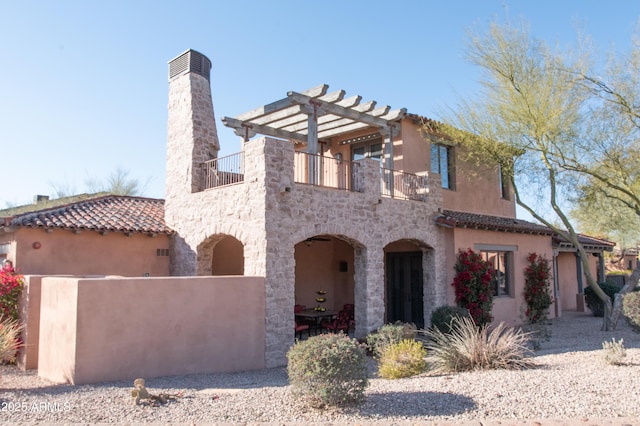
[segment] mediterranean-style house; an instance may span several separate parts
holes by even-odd
[[[285,365],[287,350],[294,341],[294,304],[314,308],[319,291],[323,292],[323,307],[338,311],[346,304],[355,304],[355,336],[360,338],[387,322],[404,321],[426,328],[435,307],[456,304],[452,285],[457,251],[469,249],[479,252],[499,271],[493,307],[494,321],[515,325],[524,322],[524,272],[529,252],[545,256],[552,263],[554,303],[549,316],[560,316],[563,310],[581,310],[584,275],[574,247],[543,226],[516,218],[514,194],[497,167],[489,164],[480,167],[465,161],[459,147],[427,129],[428,118],[346,95],[343,90],[331,92],[326,84],[301,92],[288,92],[286,96],[233,118],[224,116],[221,121],[243,139],[242,152],[218,158],[219,145],[210,86],[211,60],[197,51],[188,50],[169,62],[168,130],[165,200],[107,195],[65,202],[55,206],[30,207],[25,211],[0,211],[0,255],[10,258],[24,274],[120,275],[127,277],[156,277],[235,276],[229,282],[261,278],[260,310],[263,339],[252,343],[264,352],[264,367]],[[594,273],[604,280],[603,251],[612,251],[614,243],[581,235]],[[213,311],[230,308],[216,305],[216,300],[197,300],[197,305]],[[234,311],[241,315],[250,302],[239,297]],[[171,328],[179,334],[181,325]]]
[[[574,248],[543,226],[517,219],[513,192],[494,165],[478,167],[465,161],[455,145],[424,129],[425,117],[363,101],[360,96],[346,96],[344,90],[330,92],[325,84],[303,92],[288,92],[285,97],[233,118],[223,117],[221,121],[244,140],[242,152],[217,159],[219,147],[210,88],[210,59],[190,49],[169,62],[168,130],[165,221],[176,233],[172,241],[171,269],[175,275],[209,275],[218,273],[213,262],[224,244],[226,255],[238,259],[235,273],[265,277],[266,289],[266,356],[268,365],[281,364],[292,341],[293,305],[315,306],[318,290],[326,292],[324,306],[336,310],[348,303],[355,304],[356,337],[361,337],[388,321],[409,321],[425,327],[435,307],[455,303],[452,285],[457,250],[470,248],[483,254],[505,278],[495,283],[494,318],[512,325],[522,323],[524,276],[527,254],[534,252],[547,257],[553,264],[555,303],[550,316],[561,315],[562,309],[581,309],[583,274]],[[582,236],[595,274],[604,279],[602,252],[613,248],[614,243]]]

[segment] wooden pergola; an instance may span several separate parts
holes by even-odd
[[[296,141],[307,144],[307,153],[318,155],[318,142],[358,130],[371,127],[377,128],[384,140],[384,163],[386,168],[393,168],[393,148],[392,139],[400,130],[399,122],[406,114],[406,109],[390,110],[389,106],[376,107],[376,101],[361,102],[362,97],[357,95],[346,98],[344,90],[328,93],[328,85],[324,84],[302,92],[288,92],[285,98],[240,115],[234,118],[226,117],[221,118],[224,125],[234,129],[235,133],[246,141],[257,134]]]

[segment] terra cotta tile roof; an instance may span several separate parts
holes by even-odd
[[[521,233],[545,235],[552,235],[555,233],[548,227],[519,219],[487,215],[446,210],[443,210],[440,216],[436,218],[436,223],[445,226],[464,228],[470,228],[497,231]]]
[[[164,200],[129,196],[107,195],[100,197],[79,201],[56,207],[43,209],[15,215],[4,219],[4,226],[52,229],[87,230],[113,232],[159,234],[170,234],[174,232],[164,223]]]
[[[572,245],[567,240],[546,226],[514,218],[503,217],[447,210],[443,210],[440,215],[436,218],[436,223],[442,226],[451,227],[481,229],[483,230],[507,232],[541,235],[548,235],[552,236],[555,244],[560,245]],[[583,234],[579,234],[577,239],[587,248],[603,249],[611,252],[616,243],[610,241],[589,236]]]

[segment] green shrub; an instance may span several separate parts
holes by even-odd
[[[640,332],[640,292],[635,291],[628,293],[624,294],[622,302],[623,308],[623,313],[633,330]]]
[[[585,300],[587,306],[592,312],[594,316],[599,317],[604,317],[604,304],[591,287],[587,286],[584,290]],[[620,289],[619,287],[614,285],[610,283],[605,282],[603,283],[598,283],[599,287],[610,297],[612,304],[614,301],[615,295]]]
[[[425,362],[426,351],[421,343],[415,340],[405,339],[397,343],[386,346],[382,352],[379,363],[379,375],[384,378],[391,379],[410,377],[422,373],[426,367],[426,360]]]
[[[20,338],[20,334],[23,328],[23,326],[17,321],[11,318],[0,318],[0,362],[12,362],[15,360],[15,356],[18,350],[22,345]]]
[[[377,357],[380,357],[385,347],[389,345],[398,343],[405,339],[413,339],[416,334],[416,328],[415,324],[403,323],[399,321],[392,324],[386,324],[366,336],[366,344],[369,350]]]
[[[531,361],[524,356],[530,351],[527,347],[529,339],[529,334],[519,329],[506,327],[502,322],[491,331],[487,325],[478,327],[471,318],[453,318],[451,333],[446,334],[435,328],[426,332],[429,338],[426,342],[428,368],[438,372],[454,372],[487,369],[520,369],[532,365]]]
[[[322,334],[297,343],[287,352],[288,364],[288,375],[293,395],[305,404],[312,407],[334,406],[357,403],[364,399],[364,392],[368,384],[368,373],[365,347],[346,335],[341,334]]]
[[[451,323],[454,318],[470,317],[469,311],[465,308],[454,306],[445,306],[447,305],[438,307],[434,310],[431,316],[431,326],[439,330],[444,333],[451,333]]]
[[[626,356],[626,350],[624,346],[624,342],[622,338],[618,342],[613,337],[611,342],[606,341],[602,343],[603,351],[603,356],[606,362],[612,365],[619,365],[623,363],[623,360]]]

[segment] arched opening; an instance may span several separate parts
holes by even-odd
[[[233,237],[229,236],[225,236],[222,240],[217,243],[213,248],[212,263],[212,275],[244,275],[244,246],[240,241]]]
[[[244,275],[244,245],[239,240],[232,236],[223,234],[218,234],[209,238],[198,247],[198,262],[197,275],[212,275],[216,276],[227,275]]]
[[[318,235],[302,241],[295,245],[295,304],[307,310],[322,309],[326,310],[327,314],[332,313],[336,314],[345,308],[345,305],[354,305],[355,296],[354,249],[349,243],[339,237],[327,235]],[[352,322],[349,329],[350,332],[354,330],[354,323]]]

